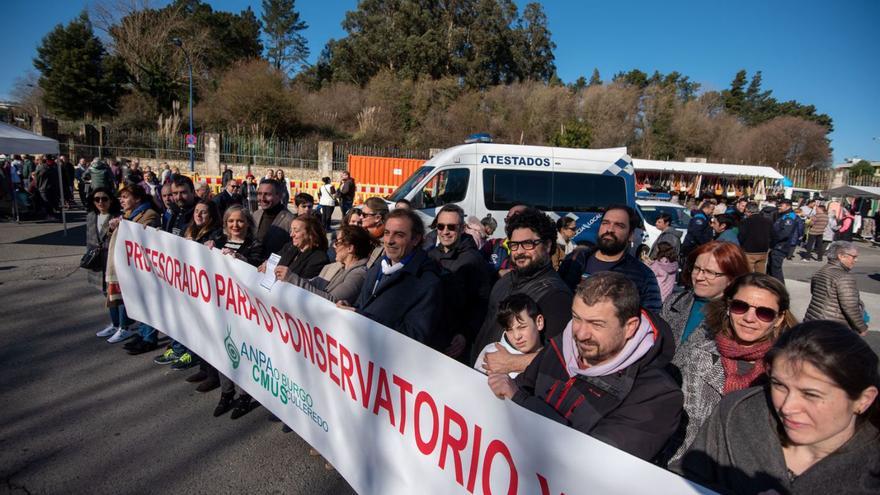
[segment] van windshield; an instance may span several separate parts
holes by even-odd
[[[410,177],[389,196],[388,200],[394,202],[405,199],[409,192],[425,178],[435,168],[432,166],[422,166],[415,171]]]

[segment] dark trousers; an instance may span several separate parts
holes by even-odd
[[[782,267],[784,260],[786,259],[787,251],[775,248],[770,251],[767,270],[767,274],[777,279],[784,284],[785,280]]]
[[[331,221],[334,210],[335,210],[335,206],[329,206],[321,205],[321,214],[324,226],[326,232],[329,232],[331,227]]]
[[[341,212],[344,217],[353,206],[353,198],[352,200],[346,199],[342,199],[340,200]]]
[[[821,261],[824,254],[825,247],[823,240],[823,234],[808,234],[807,241],[805,247],[807,253],[807,257],[812,257],[813,252],[817,254],[817,259]]]

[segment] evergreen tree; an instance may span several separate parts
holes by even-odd
[[[48,108],[64,118],[78,119],[87,116],[95,117],[111,113],[121,93],[125,75],[117,61],[109,58],[102,43],[94,34],[91,22],[85,11],[80,16],[72,21],[66,26],[59,25],[44,37],[37,51],[37,56],[33,61],[35,67],[40,73],[39,84],[44,93],[44,100]]]
[[[747,72],[743,69],[738,71],[735,77],[731,83],[730,89],[722,91],[722,98],[725,108],[730,114],[740,116],[745,108],[746,105],[744,89],[747,81]]]
[[[556,73],[553,50],[557,47],[551,38],[551,34],[547,25],[547,18],[541,5],[537,3],[529,3],[523,12],[521,25],[518,30],[523,43],[519,50],[521,56],[524,60],[521,65],[521,71],[525,78],[545,82],[549,82]]]
[[[600,74],[598,70],[598,68],[594,68],[588,84],[589,86],[593,86],[602,85],[603,83],[601,79]]]
[[[270,63],[275,69],[287,72],[298,65],[304,64],[310,53],[306,39],[300,32],[308,28],[307,24],[300,19],[300,15],[295,9],[294,0],[262,0],[262,7],[263,11],[262,16],[263,28],[268,39],[266,46],[266,56]]]

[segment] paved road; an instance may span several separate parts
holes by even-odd
[[[176,372],[152,363],[153,353],[135,357],[93,336],[109,322],[101,295],[87,284],[84,272],[76,267],[84,249],[84,226],[75,220],[66,239],[58,223],[0,224],[0,299],[3,309],[0,330],[0,493],[59,494],[188,493],[353,493],[338,473],[326,471],[322,459],[308,456],[308,447],[295,433],[283,434],[279,423],[269,422],[269,414],[261,408],[238,420],[211,417],[220,391],[202,394],[183,380],[190,372]]]

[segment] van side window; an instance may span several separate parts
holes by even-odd
[[[490,210],[506,210],[517,204],[528,204],[544,211],[567,212],[578,212],[601,211],[610,203],[626,203],[626,194],[625,181],[622,177],[607,175],[558,172],[545,172],[521,170],[484,169],[483,174],[484,197],[486,208]]]
[[[421,205],[413,205],[422,208],[433,208],[442,206],[446,204],[459,202],[464,200],[467,194],[469,175],[469,169],[451,169],[441,171],[431,179],[425,186],[422,191],[422,200]]]

